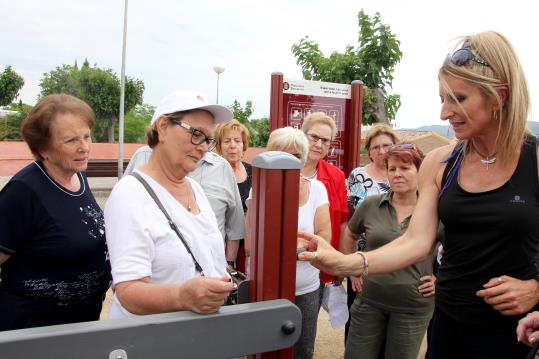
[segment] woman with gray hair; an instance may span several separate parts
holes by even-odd
[[[176,91],[164,98],[157,108],[147,132],[148,144],[153,150],[148,163],[135,170],[133,175],[124,177],[114,188],[110,195],[105,208],[105,221],[115,292],[109,318],[187,310],[202,313],[213,313],[221,307],[233,286],[227,274],[224,246],[215,215],[201,186],[186,175],[196,168],[197,164],[206,153],[214,148],[213,124],[229,121],[233,114],[224,106],[210,105],[202,94],[189,91]]]
[[[296,267],[296,304],[302,312],[302,332],[300,338],[294,347],[294,357],[304,359],[312,358],[314,350],[314,344],[316,336],[320,297],[320,271],[309,263],[298,261]],[[318,180],[301,175],[299,186],[298,230],[318,235],[329,242],[331,238],[331,230],[328,197],[324,185]],[[287,152],[298,158],[304,166],[308,150],[307,140],[302,131],[289,127],[285,127],[276,130],[271,133],[268,140],[267,150]],[[248,238],[246,244],[246,253],[250,248]]]

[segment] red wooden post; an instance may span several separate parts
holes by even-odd
[[[343,169],[345,175],[347,175],[360,164],[361,129],[362,121],[363,97],[363,81],[356,80],[351,83],[351,111],[350,118],[345,123],[345,131],[347,139],[345,142],[347,144]]]
[[[271,87],[270,110],[270,132],[276,129],[284,127],[288,125],[285,121],[283,114],[284,113],[283,104],[283,73],[279,72],[273,72],[271,76]]]
[[[250,302],[254,302],[282,298],[295,302],[297,230],[299,198],[299,175],[300,163],[294,156],[281,152],[271,151],[260,154],[253,159],[252,200],[249,206],[251,249],[250,271],[251,275],[250,288]],[[290,348],[276,352],[258,354],[249,358],[271,359],[269,358],[289,359],[293,357],[293,349]]]

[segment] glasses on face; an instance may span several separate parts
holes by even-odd
[[[402,144],[397,144],[390,146],[388,150],[389,152],[394,151],[396,151],[404,149],[411,149],[416,150],[417,148],[415,144],[409,143],[404,143]]]
[[[317,141],[321,141],[321,144],[325,146],[325,145],[329,145],[331,141],[331,139],[325,138],[320,137],[314,134],[308,133],[307,134],[308,139],[311,143],[315,144],[319,142]]]
[[[172,123],[181,127],[185,129],[191,133],[191,143],[194,145],[200,145],[205,142],[208,147],[208,151],[212,151],[216,146],[216,140],[207,136],[201,131],[191,126],[176,119],[168,117]]]
[[[489,66],[488,62],[477,56],[472,52],[470,48],[466,47],[455,51],[453,54],[448,54],[446,60],[446,64],[449,60],[453,64],[460,67],[467,65],[471,61],[473,61],[484,66]]]
[[[381,144],[383,145],[378,145],[370,147],[371,152],[372,151],[381,152],[382,149],[386,151],[392,146],[394,145],[392,144]]]

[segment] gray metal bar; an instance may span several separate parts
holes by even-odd
[[[142,316],[131,318],[80,323],[0,332],[0,357],[7,359],[29,358],[56,359],[107,359],[111,354],[113,358],[137,359],[160,358],[229,358],[251,354],[278,350],[292,346],[298,340],[301,330],[301,314],[298,308],[287,299],[275,300],[222,307],[218,314],[200,315],[190,312],[180,312]],[[117,355],[123,351],[125,355]]]

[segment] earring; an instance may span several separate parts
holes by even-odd
[[[493,116],[494,120],[496,120],[497,122],[498,118],[498,112],[497,111],[493,111]]]

